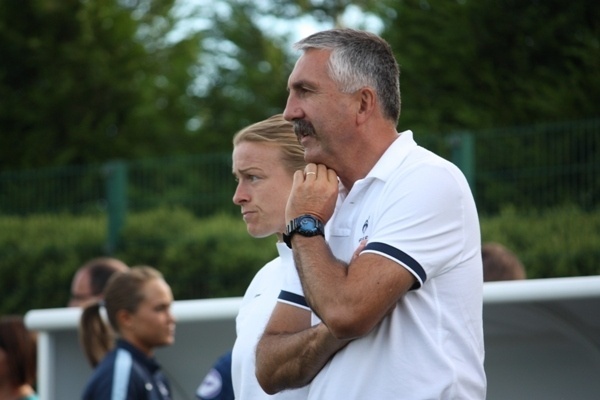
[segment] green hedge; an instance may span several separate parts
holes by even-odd
[[[157,267],[161,270],[170,284],[177,299],[241,296],[257,271],[268,261],[276,256],[275,238],[254,239],[247,233],[245,224],[239,216],[219,215],[207,218],[199,219],[183,209],[161,210],[131,216],[123,232],[122,249],[115,255],[131,265],[143,263]]]
[[[519,213],[511,208],[503,209],[498,216],[482,219],[481,224],[483,241],[495,241],[503,244],[510,248],[522,261],[527,271],[528,278],[539,278],[596,275],[600,274],[600,210],[585,212],[573,207],[547,210],[540,212]]]
[[[213,297],[241,296],[254,275],[266,262],[276,256],[275,238],[255,239],[249,236],[244,223],[240,217],[220,215],[198,220],[191,212],[181,209],[161,210],[129,215],[123,232],[120,249],[114,256],[121,259],[131,266],[144,264],[153,266],[160,270],[172,287],[176,299],[208,298]],[[77,268],[86,260],[105,254],[106,223],[103,217],[85,217],[66,215],[40,215],[27,217],[0,217],[0,313],[23,313],[30,309],[61,307],[68,302],[71,279]]]
[[[106,236],[103,221],[98,217],[75,217],[68,215],[41,215],[26,218],[18,217],[0,217],[0,313],[22,313],[31,308],[57,307],[66,304],[70,291],[70,281],[75,270],[82,261],[102,253],[102,245]]]
[[[161,270],[172,287],[177,299],[241,296],[257,270],[276,255],[275,238],[254,239],[248,235],[245,225],[239,216],[221,215],[200,219],[184,209],[161,209],[143,213],[129,214],[122,236],[121,246],[115,255],[130,265],[142,264],[151,265]],[[28,309],[62,307],[68,300],[71,279],[78,266],[88,259],[104,254],[106,235],[106,222],[102,216],[37,215],[26,217],[0,217],[0,313],[25,313]],[[498,216],[481,219],[483,241],[497,241],[507,246],[521,258],[531,278],[591,275],[600,274],[600,211],[584,212],[574,208],[565,208],[537,213],[520,214],[513,209],[505,209]]]

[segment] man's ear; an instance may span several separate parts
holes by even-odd
[[[359,90],[359,99],[360,103],[357,115],[357,123],[361,124],[368,120],[372,114],[375,108],[376,104],[376,98],[375,93],[373,88],[369,87],[364,87]]]

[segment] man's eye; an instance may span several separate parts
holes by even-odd
[[[298,86],[294,87],[293,91],[296,96],[303,96],[310,92],[309,88],[301,86]]]

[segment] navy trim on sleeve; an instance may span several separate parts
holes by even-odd
[[[427,277],[426,273],[422,267],[417,261],[407,254],[400,250],[396,248],[386,244],[378,242],[373,242],[367,244],[363,251],[372,251],[380,253],[385,254],[397,260],[408,267],[416,274],[417,274],[423,283],[426,281]],[[422,285],[418,281],[410,290],[418,288]]]
[[[307,308],[309,308],[309,307],[304,297],[294,293],[283,290],[281,290],[279,296],[277,297],[281,300],[294,304]]]

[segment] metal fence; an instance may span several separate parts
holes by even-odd
[[[414,134],[418,143],[457,164],[466,175],[474,192],[480,213],[490,215],[509,205],[519,209],[541,209],[569,204],[585,209],[591,209],[600,205],[600,119],[471,132],[457,132],[449,134]],[[118,229],[127,213],[141,211],[167,205],[185,207],[200,217],[218,212],[237,212],[231,201],[235,185],[231,172],[231,155],[227,153],[131,161],[115,161],[101,165],[55,168],[0,173],[0,215],[20,215],[65,212],[77,214],[96,213],[106,214],[110,230]]]
[[[600,119],[574,123],[554,124],[544,124],[514,129],[499,129],[481,133],[476,136],[476,191],[478,204],[484,212],[494,212],[509,203],[519,209],[542,209],[569,204],[588,210],[600,205]]]
[[[567,205],[576,206],[584,210],[590,210],[600,205],[600,118],[581,121],[536,125],[472,132],[459,132],[446,135],[429,135],[416,138],[419,143],[458,165],[466,175],[474,193],[480,214],[493,215],[504,207],[511,206],[520,210],[538,210]]]

